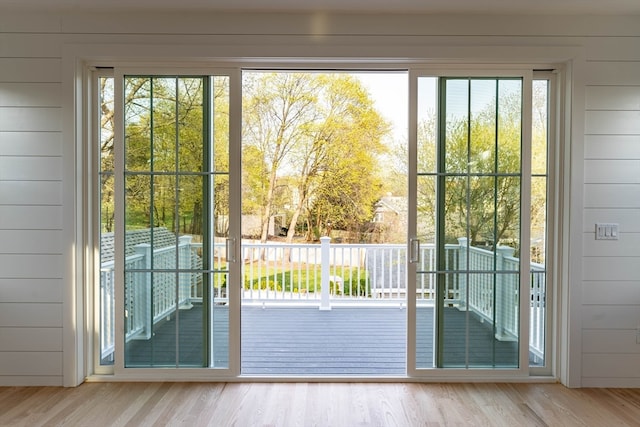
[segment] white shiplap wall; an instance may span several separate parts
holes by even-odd
[[[70,255],[63,250],[62,162],[61,83],[60,58],[56,56],[56,49],[42,49],[51,46],[51,37],[0,33],[0,385],[25,384],[61,385],[63,381],[63,258]]]
[[[584,165],[584,213],[582,319],[582,386],[640,386],[640,38],[610,38],[592,43],[589,50],[589,66],[585,92],[586,99]],[[595,241],[595,222],[619,223],[620,229],[619,241]]]
[[[65,269],[74,262],[74,252],[63,243],[73,240],[75,226],[68,226],[68,218],[76,210],[66,195],[75,185],[67,166],[73,164],[74,141],[62,137],[63,120],[73,114],[62,84],[73,80],[62,72],[65,43],[81,45],[86,53],[94,45],[110,44],[114,56],[131,42],[162,53],[164,44],[180,37],[183,43],[209,50],[216,39],[225,44],[221,51],[227,55],[234,44],[243,52],[262,52],[250,46],[274,39],[274,55],[287,56],[287,33],[299,52],[305,43],[318,55],[339,56],[355,51],[353,47],[367,37],[371,46],[363,51],[373,55],[379,47],[408,57],[417,48],[426,59],[432,43],[440,53],[466,46],[576,46],[585,50],[584,83],[573,88],[574,97],[585,100],[584,147],[582,134],[574,135],[574,152],[580,153],[579,166],[584,168],[584,182],[577,182],[582,194],[569,204],[583,214],[582,239],[572,240],[568,252],[582,262],[582,272],[572,275],[564,286],[580,290],[567,293],[579,299],[571,305],[578,315],[569,315],[571,341],[582,344],[569,364],[580,367],[579,379],[573,378],[572,385],[617,386],[640,386],[640,344],[636,344],[636,330],[640,322],[640,17],[494,17],[346,16],[324,19],[322,28],[337,38],[304,38],[304,34],[319,28],[312,17],[289,17],[282,15],[236,15],[225,17],[194,14],[177,19],[175,14],[141,15],[125,14],[66,14],[13,12],[0,14],[0,384],[72,384],[67,361],[74,351],[62,343],[73,343],[69,312],[75,301],[70,301],[71,275]],[[621,233],[619,242],[594,241],[594,222],[619,222]]]

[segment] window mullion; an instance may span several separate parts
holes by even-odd
[[[125,175],[124,161],[125,157],[124,124],[124,76],[121,70],[116,69],[114,76],[114,139],[113,143],[114,161],[114,257],[115,283],[115,349],[114,374],[124,374],[125,315],[125,286],[124,263],[125,213],[125,187],[124,183]]]
[[[521,151],[521,172],[520,217],[520,267],[519,312],[520,316],[519,321],[520,358],[519,363],[521,372],[528,372],[529,360],[529,344],[530,280],[531,258],[530,254],[531,238],[531,170],[532,126],[532,81],[533,73],[530,71],[523,74],[522,91],[522,115],[521,130],[522,134]]]

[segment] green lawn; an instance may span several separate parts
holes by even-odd
[[[321,292],[321,267],[317,265],[303,265],[299,268],[292,270],[287,270],[277,267],[267,266],[245,265],[244,284],[244,289],[263,290],[270,290],[290,292]],[[361,271],[360,278],[357,278],[357,268],[340,268],[339,271],[331,271],[331,275],[335,277],[341,277],[343,282],[343,295],[362,296],[368,295],[368,279],[365,273]],[[331,281],[331,292],[339,293],[338,289],[332,288],[336,285]]]

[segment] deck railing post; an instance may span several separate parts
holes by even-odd
[[[326,236],[320,238],[321,244],[321,300],[319,310],[331,310],[330,299],[330,237]]]
[[[113,264],[106,268],[103,263],[100,270],[100,293],[101,311],[100,315],[101,319],[100,324],[101,358],[103,359],[113,354],[115,343],[115,285]]]
[[[469,300],[467,295],[468,291],[468,276],[467,272],[469,268],[468,261],[469,251],[468,247],[470,242],[468,238],[464,237],[457,238],[459,245],[458,254],[458,263],[457,268],[458,272],[458,281],[457,298],[453,298],[460,302],[458,309],[466,311],[468,307]]]
[[[188,309],[192,308],[191,299],[191,292],[193,273],[189,272],[190,273],[179,273],[179,297],[178,306],[182,309]],[[192,268],[191,261],[191,249],[192,235],[183,235],[178,238],[178,249],[179,253],[178,258],[179,265],[177,267],[182,270],[189,270]]]
[[[513,248],[506,246],[497,246],[495,251],[496,255],[496,284],[495,288],[496,296],[496,313],[495,336],[497,340],[504,340],[508,339],[508,333],[510,329],[510,324],[512,316],[510,314],[512,307],[512,295],[514,291],[510,286],[513,282],[511,274],[507,273],[503,273],[505,270],[505,257],[511,257],[515,251]]]
[[[152,281],[150,272],[143,273],[144,279],[142,282],[137,279],[133,281],[134,285],[134,294],[133,301],[134,307],[130,307],[134,317],[134,330],[138,324],[143,326],[143,335],[144,339],[150,339],[152,330],[153,319],[152,306]],[[144,268],[148,270],[151,269],[153,253],[151,245],[146,243],[135,245],[135,252],[143,256],[143,260]],[[138,277],[139,273],[133,273],[134,277]]]

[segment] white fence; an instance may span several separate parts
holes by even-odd
[[[189,307],[200,286],[202,275],[193,268],[193,261],[198,256],[196,252],[201,245],[191,243],[191,236],[183,236],[178,239],[177,250],[172,246],[152,250],[151,245],[146,243],[135,245],[135,254],[127,257],[125,263],[124,291],[125,309],[125,336],[126,340],[151,338],[151,325],[175,312],[177,303],[180,308]],[[102,359],[114,352],[115,318],[115,268],[114,260],[101,264],[100,277],[100,338]]]
[[[328,240],[321,244],[243,243],[241,247],[243,302],[311,302],[325,308],[333,302],[403,302],[407,299],[406,245],[330,244]],[[149,244],[137,244],[135,254],[127,257],[125,264],[125,336],[127,340],[150,338],[152,324],[170,315],[177,309],[202,300],[204,286],[211,286],[215,303],[228,303],[225,244],[215,244],[212,261],[215,266],[207,275],[202,272],[202,245],[191,242],[190,235],[179,238],[178,245],[152,250]],[[495,252],[467,245],[464,238],[459,243],[446,245],[443,265],[439,270],[433,245],[421,245],[417,266],[416,297],[419,304],[434,304],[438,276],[444,288],[445,305],[475,312],[483,320],[495,326],[496,339],[517,340],[519,319],[519,259],[514,257],[512,248],[499,247]],[[530,264],[530,351],[536,357],[544,357],[544,334],[546,275],[544,265]],[[100,334],[102,357],[108,357],[114,350],[114,264],[110,262],[101,266],[101,293]]]

